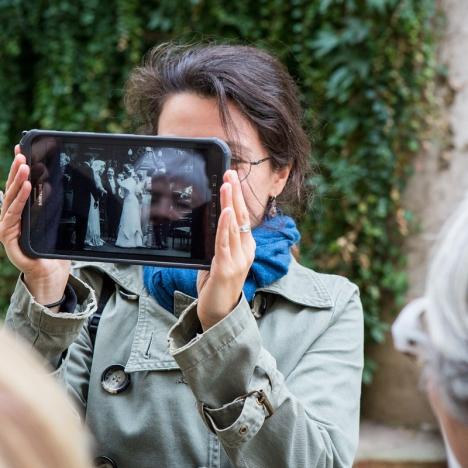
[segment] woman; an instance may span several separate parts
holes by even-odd
[[[413,301],[404,308],[393,325],[392,330],[395,345],[398,350],[418,357],[424,368],[424,382],[431,405],[439,421],[445,438],[449,456],[449,467],[454,468],[459,466],[468,467],[468,446],[466,442],[468,438],[468,304],[467,300],[468,286],[468,195],[447,222],[440,234],[440,238],[429,265],[424,296]]]
[[[178,466],[243,467],[351,467],[358,440],[359,404],[363,358],[363,316],[357,288],[345,278],[317,273],[299,265],[290,253],[300,238],[293,219],[278,212],[276,199],[296,205],[301,200],[310,149],[308,139],[300,123],[301,111],[295,85],[284,67],[269,54],[253,47],[218,45],[184,47],[167,45],[154,49],[130,78],[126,100],[130,112],[139,116],[144,132],[187,137],[218,137],[228,141],[235,154],[233,169],[224,174],[220,195],[222,210],[218,223],[214,258],[209,272],[145,267],[80,263],[70,274],[70,263],[25,258],[17,246],[19,215],[30,190],[24,156],[18,154],[12,166],[0,229],[0,237],[11,260],[24,272],[18,283],[8,314],[8,325],[29,338],[58,368],[79,404],[96,439],[97,455],[111,459],[107,466],[130,467]],[[112,294],[103,312],[94,347],[87,326],[80,328],[97,304],[93,290],[101,293],[104,275],[113,281]],[[75,307],[54,305],[74,294],[77,298]],[[35,318],[38,313],[44,318],[38,325]]]
[[[123,168],[125,178],[122,180],[116,179],[120,188],[124,189],[124,196],[123,207],[120,220],[117,239],[115,245],[119,247],[141,247],[143,244],[143,236],[141,227],[140,204],[137,196],[141,194],[141,186],[132,166],[126,163]]]
[[[89,246],[96,247],[104,245],[104,241],[101,237],[100,216],[100,212],[99,199],[93,194],[91,194],[91,202],[89,210],[88,222],[85,240],[85,244]],[[105,194],[106,192],[103,186],[101,177],[104,172],[105,162],[101,160],[93,160],[91,167],[93,172],[94,182],[97,188],[101,193]]]

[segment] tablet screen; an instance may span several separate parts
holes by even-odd
[[[191,264],[207,264],[214,254],[214,239],[219,211],[218,184],[226,167],[225,157],[218,146],[184,139],[183,143],[162,139],[154,141],[140,140],[136,137],[114,139],[110,138],[67,136],[56,137],[40,135],[31,142],[31,173],[32,193],[30,199],[30,247],[37,253],[95,258],[112,261],[119,260],[185,262]]]

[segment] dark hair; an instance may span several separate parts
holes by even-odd
[[[133,71],[127,83],[125,101],[129,114],[143,133],[158,133],[158,122],[164,103],[169,96],[182,92],[189,92],[217,99],[221,122],[227,135],[232,134],[232,121],[228,111],[227,101],[234,103],[243,115],[257,130],[261,142],[272,160],[273,169],[277,170],[291,164],[291,171],[285,187],[277,201],[299,213],[308,201],[305,186],[309,171],[310,143],[308,137],[301,124],[302,115],[297,86],[285,67],[274,57],[265,51],[251,46],[219,44],[178,45],[167,43],[153,48],[145,57],[142,65]]]
[[[132,173],[132,169],[133,169],[132,165],[127,163],[128,164],[123,164],[122,169],[122,170],[130,175]]]

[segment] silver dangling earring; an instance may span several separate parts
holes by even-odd
[[[269,199],[268,203],[268,207],[267,214],[268,212],[268,217],[271,218],[275,217],[277,214],[277,207],[276,196],[271,196]]]

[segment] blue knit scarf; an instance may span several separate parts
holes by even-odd
[[[256,244],[255,258],[243,287],[244,294],[249,302],[253,299],[256,289],[269,285],[279,279],[287,273],[291,258],[290,248],[300,240],[300,235],[292,218],[283,215],[279,215],[266,220],[252,231]],[[197,297],[196,281],[197,277],[197,270],[154,267],[144,266],[144,283],[146,288],[159,304],[172,313],[173,307],[174,291],[180,291],[193,297]]]

